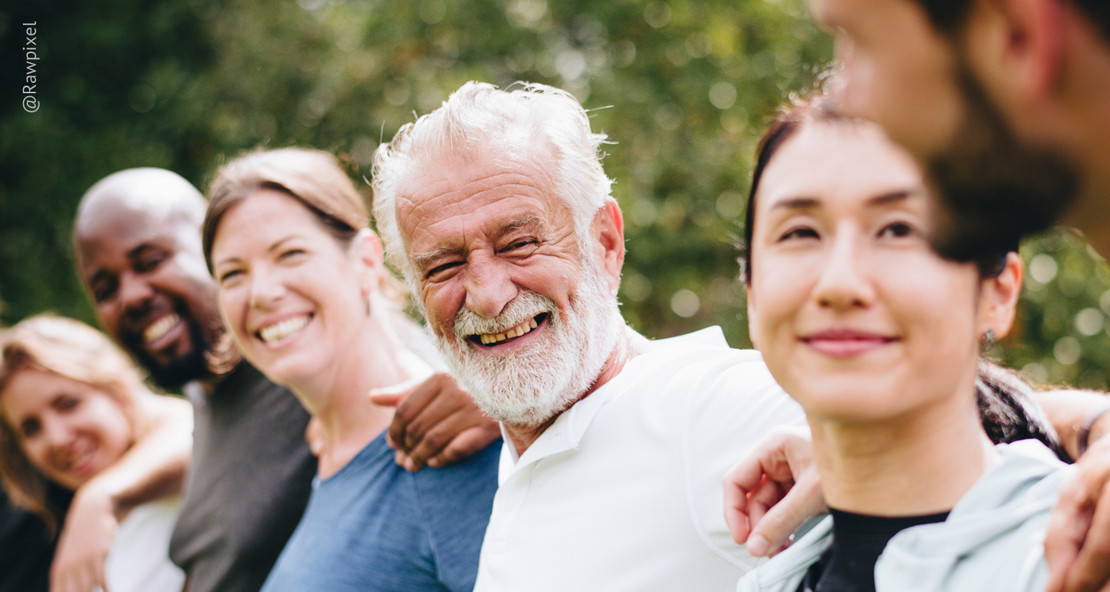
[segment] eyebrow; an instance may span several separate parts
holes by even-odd
[[[285,243],[297,238],[301,238],[299,234],[294,233],[281,238],[270,245],[266,248],[267,252],[271,253],[280,249]],[[242,257],[227,257],[220,259],[213,259],[212,264],[214,270],[218,265],[242,261]]]
[[[543,220],[539,217],[533,214],[526,214],[509,220],[500,225],[498,232],[498,236],[502,236],[505,234],[530,226],[543,224]]]
[[[144,242],[127,252],[126,257],[130,260],[138,259],[140,257],[147,251],[157,249],[166,250],[165,247],[149,242]]]
[[[412,261],[416,270],[422,270],[431,263],[443,257],[454,255],[462,255],[466,249],[456,246],[439,246],[429,251],[412,255]],[[544,219],[533,214],[526,214],[504,221],[497,227],[496,236],[500,237],[520,229],[536,225],[542,225]]]
[[[907,201],[913,197],[923,195],[923,192],[919,189],[904,189],[877,195],[867,200],[866,205],[870,207],[881,206]]]
[[[882,193],[869,198],[865,201],[865,206],[870,207],[886,206],[895,203],[906,201],[916,196],[923,195],[922,189],[903,189]],[[814,197],[794,197],[780,200],[771,206],[770,210],[807,210],[814,209],[820,206],[822,200]]]

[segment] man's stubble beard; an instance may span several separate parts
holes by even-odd
[[[181,318],[189,333],[190,347],[188,351],[166,362],[158,362],[145,350],[141,335],[128,332],[120,336],[121,345],[149,375],[151,381],[163,390],[176,392],[189,382],[209,379],[226,374],[236,367],[241,360],[241,356],[232,339],[219,317],[203,321],[197,318],[186,304],[182,303],[173,311]]]
[[[957,134],[945,149],[927,160],[926,171],[944,206],[939,209],[936,228],[933,233],[933,245],[942,256],[959,261],[972,261],[1015,249],[1022,237],[1050,228],[1077,198],[1080,178],[1070,163],[1047,147],[1032,145],[1017,139],[1000,110],[994,106],[965,63],[962,59],[956,75],[964,100],[964,119]]]

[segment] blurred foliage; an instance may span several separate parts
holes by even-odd
[[[76,279],[69,243],[73,212],[82,193],[98,179],[122,167],[157,166],[177,171],[202,188],[223,159],[254,146],[308,145],[335,151],[350,163],[353,176],[366,177],[374,148],[417,114],[429,111],[466,80],[477,79],[505,86],[519,79],[547,83],[571,90],[592,112],[595,129],[610,135],[605,165],[625,214],[629,252],[621,294],[625,316],[648,336],[663,337],[718,323],[735,346],[748,346],[743,295],[736,278],[735,247],[755,143],[767,119],[788,93],[804,90],[831,53],[831,43],[806,17],[802,0],[563,1],[331,0],[189,0],[88,2],[39,0],[0,10],[0,131],[0,323],[10,323],[45,308],[91,321],[93,316]],[[1110,311],[1106,268],[1075,242],[1055,235],[1030,244],[1024,255],[1034,262],[1020,330],[997,349],[1000,356],[1044,379],[1101,387],[1110,364],[1106,318]],[[26,22],[36,22],[40,111],[28,114],[20,106]]]

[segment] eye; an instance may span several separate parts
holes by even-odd
[[[159,251],[145,251],[134,261],[134,268],[137,273],[148,273],[156,269],[163,262],[167,259],[166,253]]]
[[[41,431],[41,425],[38,420],[33,419],[29,419],[22,422],[19,427],[19,431],[21,438],[26,439],[32,438]]]
[[[434,266],[425,273],[425,280],[432,281],[440,281],[446,279],[452,275],[453,271],[459,267],[462,263],[461,261],[451,261]]]
[[[71,395],[62,394],[54,399],[52,402],[52,406],[59,411],[69,411],[74,409],[79,406],[81,401],[79,397]]]
[[[242,276],[243,271],[239,269],[231,269],[220,272],[217,278],[218,282],[222,285],[227,283],[233,280],[238,277]]]
[[[777,242],[781,242],[790,240],[813,239],[819,238],[818,233],[813,228],[807,227],[796,227],[788,230],[780,236]]]
[[[307,255],[307,251],[299,248],[291,248],[285,250],[280,253],[278,259],[282,261],[295,260],[302,256]]]
[[[527,238],[523,239],[519,239],[512,242],[507,246],[502,249],[502,252],[509,252],[519,250],[528,247],[538,245],[538,240],[531,238]]]
[[[94,281],[90,287],[93,298],[98,303],[104,302],[111,299],[116,294],[117,282],[113,280]]]
[[[901,238],[910,236],[915,234],[914,229],[910,224],[903,222],[895,222],[885,226],[879,231],[878,236],[881,238]]]

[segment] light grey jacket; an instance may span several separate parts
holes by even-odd
[[[915,526],[899,532],[888,543],[875,565],[876,592],[933,591],[1044,591],[1048,576],[1043,550],[1044,532],[1061,484],[1072,468],[1058,460],[1050,450],[1035,440],[1023,440],[1016,443],[995,445],[1003,460],[983,475],[959,501],[944,522]],[[832,518],[825,518],[786,550],[742,578],[737,587],[738,592],[796,592],[809,566],[817,561],[831,538]]]

